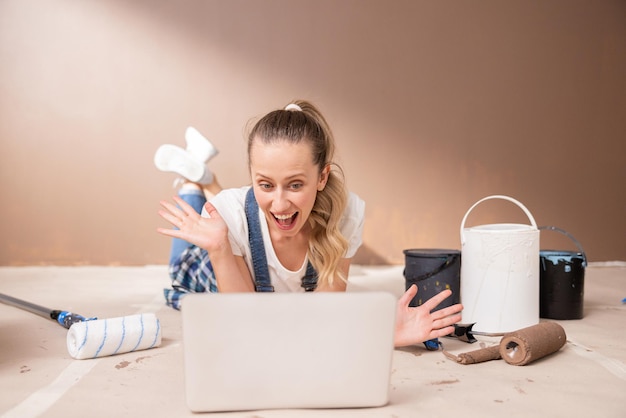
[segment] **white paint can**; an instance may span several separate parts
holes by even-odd
[[[467,324],[475,323],[473,329],[476,333],[501,334],[524,328],[539,323],[539,230],[533,216],[525,206],[511,197],[499,195],[492,195],[484,198],[475,203],[467,212],[463,218],[460,229],[462,251],[461,258],[460,286],[461,300],[463,306],[462,323]],[[522,209],[530,220],[531,225],[508,223],[483,225],[465,228],[467,217],[476,206],[485,201],[492,199],[503,199],[514,203]]]

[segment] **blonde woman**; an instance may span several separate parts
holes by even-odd
[[[351,259],[361,244],[365,204],[358,196],[346,190],[341,169],[333,163],[335,145],[331,130],[323,116],[313,104],[300,100],[267,114],[254,125],[248,137],[248,162],[252,184],[246,187],[223,190],[204,164],[208,153],[195,151],[203,149],[202,144],[188,144],[187,150],[168,145],[156,152],[155,162],[161,170],[179,172],[187,181],[174,199],[176,205],[163,200],[160,215],[173,225],[174,229],[158,228],[159,232],[174,239],[170,261],[170,273],[174,287],[165,291],[167,303],[178,310],[181,298],[187,292],[345,291]],[[398,301],[395,342],[396,346],[410,345],[449,334],[453,331],[453,324],[459,321],[461,306],[456,305],[434,312],[429,312],[451,293],[445,291],[418,307],[407,306],[418,289],[414,286]],[[208,140],[203,148],[211,149]]]

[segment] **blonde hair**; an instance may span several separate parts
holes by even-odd
[[[308,220],[311,227],[311,236],[309,241],[308,258],[318,274],[318,283],[332,284],[336,276],[345,281],[337,267],[347,251],[348,243],[340,230],[339,225],[347,205],[347,194],[342,169],[334,161],[335,144],[331,129],[320,111],[308,101],[298,100],[290,103],[286,108],[268,113],[255,124],[248,136],[248,160],[254,139],[258,139],[266,143],[281,141],[296,143],[305,142],[311,145],[313,160],[321,175],[325,167],[330,166],[327,182],[324,189],[318,192],[313,208]]]

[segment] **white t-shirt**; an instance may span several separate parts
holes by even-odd
[[[248,266],[250,272],[254,277],[251,252],[248,237],[248,226],[245,211],[245,198],[250,186],[224,190],[214,197],[211,202],[223,218],[229,229],[229,238],[233,253],[237,256],[242,256]],[[301,286],[301,280],[305,273],[308,261],[306,258],[299,271],[292,271],[285,268],[278,259],[272,246],[267,223],[263,212],[259,209],[259,216],[271,282],[276,292],[294,292],[305,291]],[[352,258],[362,243],[362,236],[364,220],[365,204],[356,194],[348,193],[347,207],[340,223],[340,230],[348,242],[348,248],[344,258]],[[202,216],[207,216],[207,212],[203,209]]]

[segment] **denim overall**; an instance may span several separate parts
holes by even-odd
[[[268,270],[267,261],[258,213],[259,209],[252,188],[247,192],[245,204],[245,211],[248,224],[248,228],[249,242],[251,250],[254,273],[255,287],[256,292],[273,292],[274,288],[271,283]],[[306,291],[314,291],[317,285],[317,274],[310,262],[308,262],[306,272],[301,285]]]

